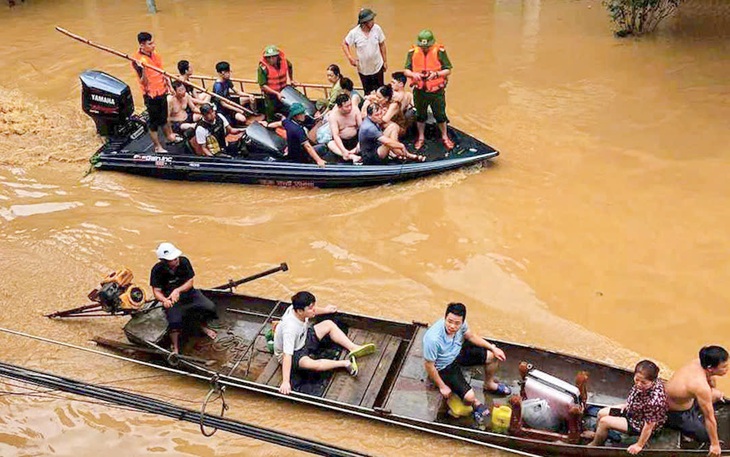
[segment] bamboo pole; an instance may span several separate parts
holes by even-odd
[[[241,110],[243,114],[250,115],[255,115],[259,114],[241,105],[193,83],[171,74],[164,70],[135,59],[127,54],[103,45],[95,43],[85,38],[75,34],[58,26],[54,28],[59,32],[71,38],[93,47],[133,62],[141,66],[152,70],[162,74],[170,79],[179,81],[213,97],[223,101],[237,109]]]

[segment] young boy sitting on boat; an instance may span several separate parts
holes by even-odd
[[[448,400],[452,395],[456,395],[466,404],[472,406],[474,418],[478,425],[483,425],[489,413],[488,409],[477,397],[472,387],[466,380],[461,367],[483,365],[485,374],[483,384],[485,392],[495,395],[511,395],[511,388],[493,379],[500,362],[506,360],[505,353],[495,345],[471,331],[465,320],[467,307],[461,303],[450,303],[447,307],[444,317],[432,325],[423,336],[423,355],[425,368],[429,377],[438,388],[442,396]]]
[[[291,299],[292,304],[288,307],[275,331],[274,340],[274,353],[282,367],[282,382],[278,390],[283,394],[288,394],[292,391],[291,377],[294,370],[327,371],[343,368],[347,370],[350,375],[357,376],[358,368],[356,358],[375,353],[375,344],[367,344],[360,346],[354,344],[340,328],[332,320],[324,320],[314,325],[310,324],[310,319],[320,315],[335,313],[337,309],[333,304],[325,307],[316,307],[316,297],[308,291],[302,291],[295,294]],[[314,358],[325,337],[349,351],[347,357],[341,360],[318,359]]]
[[[628,453],[634,455],[640,453],[651,436],[663,426],[666,421],[668,408],[667,399],[662,381],[658,379],[659,369],[657,365],[648,360],[642,360],[636,366],[634,372],[634,384],[624,404],[604,408],[599,411],[596,431],[589,446],[602,446],[607,439],[609,431],[613,430],[639,437],[638,441],[627,448]]]

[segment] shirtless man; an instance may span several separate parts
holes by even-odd
[[[666,426],[680,430],[684,434],[704,443],[710,443],[708,456],[721,456],[721,449],[718,436],[716,419],[713,403],[720,401],[725,402],[722,392],[716,388],[715,377],[724,376],[728,371],[728,353],[724,348],[717,346],[704,346],[699,353],[699,357],[675,372],[666,385],[666,393],[668,401],[669,411]]]
[[[390,84],[393,92],[392,98],[392,102],[397,103],[397,106],[389,106],[388,110],[382,118],[387,122],[392,121],[399,125],[399,136],[403,136],[414,120],[412,109],[413,109],[413,94],[405,90],[407,82],[407,78],[403,72],[396,72],[392,73],[392,80]]]
[[[172,131],[181,135],[184,131],[195,128],[195,122],[199,121],[202,117],[199,110],[193,102],[193,97],[188,93],[184,84],[180,81],[175,80],[172,84],[174,95],[168,95],[168,118],[171,123]]]
[[[336,108],[329,113],[329,123],[333,139],[327,143],[329,149],[336,154],[341,156],[346,160],[351,160],[358,163],[361,159],[358,153],[358,133],[361,122],[360,113],[353,108],[353,104],[349,95],[343,93],[337,96],[335,100]]]
[[[198,106],[210,102],[211,98],[210,94],[208,94],[192,87],[193,86],[186,85],[187,92],[191,95],[193,103]],[[179,74],[179,78],[188,83],[193,75],[193,69],[188,60],[181,60],[177,63]]]

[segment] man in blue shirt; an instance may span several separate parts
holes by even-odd
[[[504,352],[495,345],[480,337],[470,330],[465,320],[466,308],[463,303],[450,303],[447,307],[444,317],[431,326],[423,336],[423,353],[425,368],[430,379],[435,383],[443,397],[447,400],[453,393],[462,399],[464,403],[473,407],[475,421],[481,425],[489,414],[487,407],[477,398],[473,389],[463,375],[462,366],[485,365],[484,390],[492,395],[508,395],[512,393],[509,387],[494,380],[494,375],[498,368],[500,361],[507,360]]]

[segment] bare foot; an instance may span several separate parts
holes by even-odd
[[[595,432],[586,430],[587,431],[582,432],[581,434],[581,438],[589,440],[592,440],[595,436]]]
[[[156,153],[167,153],[168,151],[162,147],[158,147],[160,148],[155,148],[154,151]]]
[[[217,332],[212,329],[211,329],[208,327],[202,327],[203,332],[210,338],[214,341],[217,337]]]

